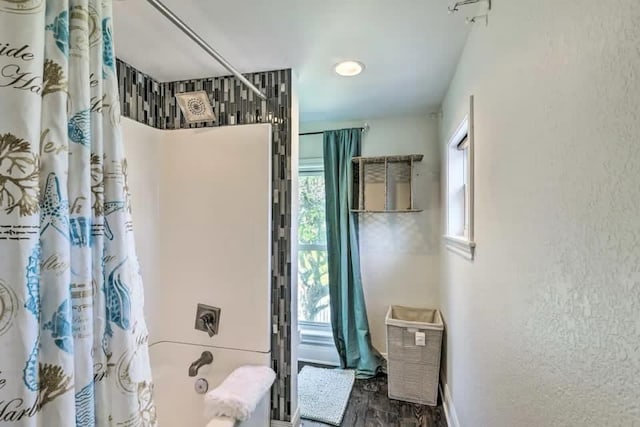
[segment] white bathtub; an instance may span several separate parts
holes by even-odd
[[[225,377],[231,373],[235,368],[248,364],[270,366],[270,353],[262,353],[167,342],[159,342],[150,346],[150,354],[155,390],[154,394],[159,426],[164,427],[206,427],[209,420],[204,416],[204,395],[196,393],[194,386],[196,379],[204,378],[208,381],[210,390],[219,385]],[[267,427],[269,423],[269,408],[270,396],[266,395],[263,399],[252,417],[246,422],[238,423],[238,427]],[[191,363],[200,357],[202,351],[210,351],[214,357],[213,364],[202,367],[196,377],[188,377],[188,369]]]

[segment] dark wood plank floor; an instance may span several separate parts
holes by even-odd
[[[413,404],[389,399],[387,393],[387,378],[385,374],[369,380],[356,380],[341,426],[346,427],[447,427],[442,406],[431,407]],[[326,427],[327,424],[302,419],[302,427]]]

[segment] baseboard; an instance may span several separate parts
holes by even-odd
[[[442,382],[439,386],[440,388],[440,392],[442,397],[443,407],[448,427],[460,427],[460,426],[454,404],[453,403],[452,397],[447,384],[445,383],[443,386]]]
[[[329,367],[334,367],[339,366],[334,363],[326,360],[311,359],[305,358],[298,358],[298,362],[308,363],[310,364],[317,365],[321,365]]]
[[[271,420],[270,425],[270,427],[300,427],[301,423],[300,412],[298,408],[292,417],[292,421],[287,421]]]
[[[317,345],[305,343],[301,343],[298,347],[298,360],[307,361],[315,363],[337,366],[339,365],[339,357],[334,345],[329,346],[327,345]]]

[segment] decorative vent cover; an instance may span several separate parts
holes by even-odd
[[[193,92],[189,92],[177,94],[176,95],[177,100],[183,115],[188,123],[193,123],[211,121],[216,121],[216,117],[207,95],[205,91],[195,91]]]

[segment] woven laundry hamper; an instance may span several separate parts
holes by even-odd
[[[438,387],[442,339],[444,325],[439,311],[434,309],[426,309],[397,306],[390,306],[386,316],[388,363],[388,396],[392,399],[433,406],[437,406]]]

